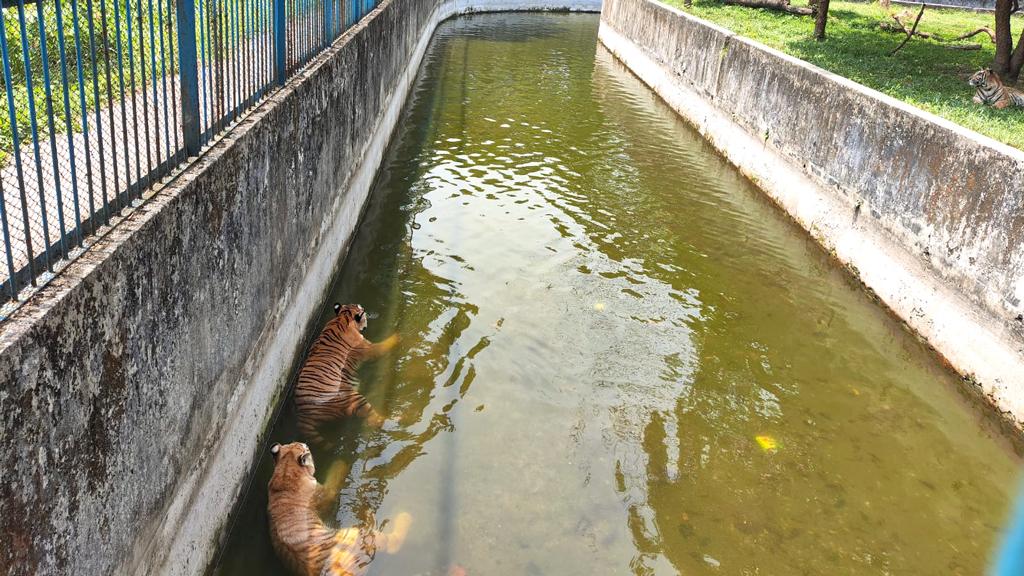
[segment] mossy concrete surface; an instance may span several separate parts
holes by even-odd
[[[265,429],[313,332],[332,276],[355,229],[373,179],[430,36],[440,21],[459,12],[503,9],[600,9],[593,0],[387,0],[192,164],[173,183],[151,197],[0,326],[0,438],[7,446],[0,456],[0,531],[6,543],[0,555],[0,573],[11,575],[62,574],[200,574],[208,570],[225,535],[231,514],[264,441]]]
[[[1024,427],[1024,153],[654,0],[605,0],[599,36],[603,44],[663,98],[857,276],[994,406],[1018,434]]]

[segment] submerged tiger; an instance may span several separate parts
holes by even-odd
[[[400,513],[395,519],[393,527],[386,533],[375,529],[345,528],[338,530],[326,527],[318,513],[331,502],[340,486],[326,486],[319,484],[314,476],[315,467],[308,445],[296,442],[285,445],[275,444],[270,448],[275,461],[274,471],[268,486],[268,510],[270,534],[273,548],[280,559],[293,573],[303,576],[358,576],[365,573],[366,568],[378,550],[390,553],[397,553],[405,541],[412,518],[408,513]]]
[[[324,423],[346,417],[356,416],[365,418],[371,426],[380,426],[384,419],[357,389],[358,382],[356,371],[359,363],[365,359],[378,356],[393,348],[398,338],[394,335],[379,343],[373,343],[362,336],[361,332],[367,325],[366,311],[357,304],[341,305],[335,303],[334,308],[336,316],[328,322],[314,343],[299,375],[295,395],[299,431],[307,440],[317,443],[323,441],[317,429]]]
[[[990,69],[983,69],[972,75],[969,81],[970,85],[977,88],[973,99],[974,103],[991,105],[998,110],[1011,105],[1024,106],[1024,92],[1005,85],[997,74]]]

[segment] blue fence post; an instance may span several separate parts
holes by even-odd
[[[201,147],[200,140],[199,94],[195,12],[195,0],[176,0],[177,29],[182,117],[182,129],[186,154],[190,156],[197,155]]]
[[[273,26],[274,48],[274,68],[275,78],[278,85],[284,85],[286,77],[286,27],[285,0],[273,0]]]
[[[333,0],[324,0],[324,47],[330,45],[333,39]]]

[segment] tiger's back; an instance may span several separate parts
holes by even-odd
[[[306,438],[316,441],[320,440],[318,429],[321,424],[344,417],[365,416],[372,411],[367,400],[358,390],[357,367],[371,345],[358,333],[359,314],[366,314],[363,310],[335,305],[336,316],[329,321],[315,341],[299,374],[295,394],[299,430]]]

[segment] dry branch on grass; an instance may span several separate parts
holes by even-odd
[[[889,14],[896,24],[884,21],[879,23],[879,28],[884,31],[904,34],[905,37],[899,46],[888,55],[893,56],[900,50],[914,37],[934,40],[941,43],[944,48],[952,50],[963,50],[968,51],[981,49],[981,44],[976,43],[960,44],[947,43],[944,39],[933,33],[918,31],[917,28],[923,15],[926,4],[922,4],[911,27],[909,29],[903,19],[910,15],[906,12]],[[993,31],[987,27],[981,27],[949,40],[949,42],[955,42],[967,39],[980,34],[986,34],[994,44],[995,38]]]
[[[788,0],[722,0],[726,4],[739,5],[748,7],[772,9],[798,15],[812,15],[812,8],[791,6]]]
[[[922,3],[912,26],[908,31],[905,26],[895,14],[891,16],[903,27],[906,32],[906,36],[902,42],[888,56],[893,56],[898,52],[910,41],[917,31],[917,28],[923,15],[925,8],[925,4]]]
[[[903,34],[907,34],[908,30],[901,24],[895,24],[883,21],[879,23],[879,28],[884,31]],[[914,36],[927,39],[932,38],[938,39],[936,36],[929,32],[915,31]]]
[[[992,43],[995,43],[995,34],[990,28],[986,27],[981,27],[975,30],[964,34],[953,39],[954,41],[964,40],[972,37],[978,34],[982,33],[986,33]]]

